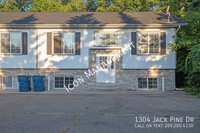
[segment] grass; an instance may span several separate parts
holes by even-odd
[[[169,118],[170,116],[171,115],[166,115],[163,117]]]

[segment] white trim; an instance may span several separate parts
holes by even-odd
[[[137,77],[137,90],[159,90],[159,77]],[[138,78],[146,78],[147,80],[147,88],[138,88]],[[156,78],[157,80],[157,88],[149,88],[149,78]]]
[[[55,29],[80,29],[98,28],[104,29],[113,28],[146,28],[164,28],[162,27],[171,28],[178,27],[179,25],[183,26],[187,26],[189,24],[187,23],[167,23],[163,24],[0,24],[0,28],[10,28],[27,29],[52,29],[52,26]]]
[[[137,34],[136,38],[137,44],[136,43],[137,47],[137,51],[136,49],[137,55],[160,55],[160,32],[158,31],[138,31]],[[148,49],[148,53],[139,53],[138,48],[139,50],[139,36],[140,38],[139,34],[144,34],[142,33],[147,33],[148,35],[148,43],[147,41]],[[150,39],[149,34],[150,34],[152,33],[156,34],[154,33],[158,34],[158,53],[150,53],[150,46],[149,42],[150,44]]]
[[[164,92],[165,91],[164,86],[164,77],[162,77],[162,91]]]
[[[5,76],[3,77],[2,75],[2,88],[3,90],[10,89],[17,89],[19,88],[14,88],[14,81],[13,83],[14,79],[15,76],[8,76],[6,77],[11,77],[12,81],[11,85],[12,83],[12,87],[4,87],[3,84],[3,78],[7,76]]]
[[[68,32],[62,32],[62,51],[61,49],[62,53],[63,54],[65,54],[72,55],[70,54],[74,55],[75,53],[76,37],[76,32],[72,31]],[[64,42],[64,33],[73,33],[74,35],[74,40],[73,49],[73,53],[64,53],[64,44],[63,46]]]
[[[74,31],[63,31],[65,32],[59,31],[53,31],[52,34],[52,52],[53,54],[68,55],[75,55],[75,49],[76,51],[75,47],[76,43],[75,45],[76,41],[75,33],[77,32]],[[64,53],[63,45],[64,46],[63,44],[64,40],[63,33],[74,33],[74,46],[73,44],[74,48],[73,53]],[[61,41],[61,53],[55,53],[54,50],[54,34],[57,34],[55,33],[60,34],[61,34],[61,38],[62,36]]]
[[[111,46],[115,47],[119,46],[119,32],[117,31],[93,31],[93,33],[94,39],[93,37],[94,41],[94,45],[92,46],[97,47],[104,47],[108,46],[109,47],[113,47]],[[103,33],[107,34],[105,33],[110,34],[115,34],[116,36],[116,44],[114,45],[97,45],[96,42],[96,36],[97,32],[99,34]]]
[[[51,79],[49,75],[48,77],[48,91],[50,91],[50,79]]]
[[[53,86],[54,89],[58,89],[59,90],[59,89],[67,89],[64,87],[65,86],[65,77],[69,77],[70,78],[73,77],[73,79],[74,79],[74,76],[54,76],[54,81],[53,81],[53,84],[54,86]],[[64,85],[63,88],[57,88],[55,87],[55,79],[56,77],[63,77],[63,85]],[[74,81],[74,80],[73,80]]]
[[[114,58],[113,62],[114,60],[113,69],[111,67],[111,62],[108,66],[107,69],[101,69],[104,71],[110,72],[114,72],[114,81],[105,81],[107,82],[101,81],[97,81],[98,79],[97,80],[98,73],[96,76],[96,83],[116,83],[116,55],[118,54],[112,54],[106,53],[108,54],[97,54],[96,57],[96,66],[99,66],[100,64],[100,58],[101,56],[105,56],[109,58],[115,57]]]
[[[99,46],[95,46],[97,47],[92,47],[89,49],[121,49],[121,47],[107,47]]]

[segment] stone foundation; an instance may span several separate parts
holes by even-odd
[[[96,77],[95,75],[88,78],[86,77],[85,72],[89,72],[88,71],[87,69],[77,70],[68,70],[48,69],[40,69],[36,70],[32,69],[28,70],[29,69],[1,69],[0,72],[0,87],[2,90],[2,85],[1,81],[3,76],[16,76],[16,77],[21,75],[32,76],[36,75],[45,76],[45,90],[47,90],[48,86],[48,78],[46,77],[50,77],[50,89],[53,90],[54,88],[54,77],[57,76],[73,76],[76,81],[77,81],[79,85],[73,89],[75,90],[85,90],[106,89],[127,89],[136,90],[138,89],[137,78],[141,77],[142,78],[147,78],[145,77],[154,78],[158,78],[158,89],[161,90],[162,86],[162,79],[160,78],[164,77],[165,81],[164,83],[165,85],[165,90],[174,90],[175,88],[175,70],[128,70],[120,69],[119,70],[120,66],[116,68],[116,83],[108,83],[110,84],[104,83],[96,83]],[[77,79],[81,77],[84,79],[84,82],[80,83],[81,82]],[[32,84],[30,88],[33,88]]]

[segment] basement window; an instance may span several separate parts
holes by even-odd
[[[19,86],[18,79],[19,78],[10,76],[8,77],[2,77],[2,88],[5,89],[17,89]]]
[[[147,89],[147,78],[138,78],[138,88]]]
[[[138,89],[150,89],[148,90],[154,89],[158,89],[158,78],[150,78],[146,77],[148,78],[138,78]]]
[[[68,87],[73,88],[73,85],[74,77],[55,77],[55,88],[58,89],[64,89],[66,85],[67,89]]]

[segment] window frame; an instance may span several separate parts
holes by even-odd
[[[23,35],[22,37],[22,31],[11,31],[9,32],[0,32],[0,54],[7,55],[22,55],[22,52],[23,48],[22,50],[23,44],[22,39]],[[16,32],[21,34],[21,40],[20,49],[20,53],[11,53],[12,50],[11,45],[11,33],[13,32],[17,33]],[[2,53],[1,50],[2,45],[1,44],[1,34],[9,34],[10,36],[10,52],[8,53]]]
[[[75,78],[74,77],[74,76],[55,76],[54,79],[54,89],[65,89],[65,87],[63,86],[63,88],[56,88],[55,85],[55,78],[58,77],[60,78],[61,77],[63,78],[63,84],[64,86],[65,84],[65,79],[66,77],[71,78],[73,78],[73,82]],[[67,85],[66,87],[68,87]],[[73,84],[72,83],[72,85],[73,85]]]
[[[156,31],[147,31],[141,32],[141,31],[137,33],[137,55],[160,55],[160,51],[161,53],[160,48],[161,48],[160,41],[160,32]],[[141,33],[142,34],[143,34],[146,33],[148,34],[148,43],[147,41],[148,45],[148,53],[140,53],[139,50],[139,45],[140,41],[139,41]],[[150,53],[150,39],[149,34],[156,34],[154,33],[158,34],[158,53]]]
[[[102,68],[102,70],[115,70],[116,68],[116,56],[118,55],[114,54],[98,54],[96,55],[98,58],[97,62],[98,61],[97,63],[100,65],[101,64],[100,61],[100,57],[107,57],[106,61],[108,59],[112,60],[110,61],[112,62],[107,64],[109,65],[105,68]],[[104,63],[106,63],[105,61]]]
[[[118,31],[114,32],[116,31],[94,31],[93,35],[94,37],[94,47],[114,47],[118,46],[119,36],[119,35]],[[116,44],[114,45],[97,45],[96,40],[96,36],[97,32],[99,34],[115,34],[116,36]]]
[[[53,43],[52,48],[53,54],[60,55],[58,54],[65,55],[75,55],[75,54],[76,48],[75,50],[76,46],[75,47],[76,43],[76,35],[75,37],[76,33],[75,31],[70,31],[68,32],[52,32],[52,45]],[[73,33],[74,35],[74,42],[73,49],[74,47],[73,53],[64,53],[64,44],[63,46],[64,42],[64,33]],[[61,38],[62,36],[61,41],[61,53],[54,53],[54,35],[56,34],[61,34]]]
[[[159,78],[157,77],[137,77],[137,86],[138,90],[159,90]],[[139,88],[138,85],[138,80],[139,78],[143,78],[147,79],[147,88]],[[157,88],[149,88],[149,79],[151,78],[156,78],[157,82]]]
[[[148,89],[150,90],[154,90],[159,88],[158,85],[159,83],[158,78],[154,77],[150,77],[150,78],[148,76]],[[156,80],[156,82],[157,88],[150,88],[149,85],[149,79],[157,79]]]
[[[1,83],[1,86],[3,90],[8,89],[18,89],[19,87],[19,83],[18,81],[18,86],[16,86],[18,87],[14,86],[14,78],[17,78],[17,76],[2,76],[1,81],[2,85]],[[4,85],[4,78],[9,78],[7,77],[11,77],[12,81],[11,80],[12,84],[11,82],[12,86],[13,87],[4,87],[3,83]]]

